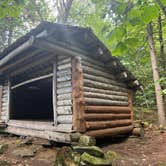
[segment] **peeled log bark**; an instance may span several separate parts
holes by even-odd
[[[107,114],[109,113],[105,114],[107,113],[103,114],[97,114],[93,113],[89,114],[86,113],[84,116],[85,119],[90,121],[91,120],[95,120],[93,121],[100,120],[98,121],[102,120],[100,121],[105,120],[109,120],[124,119],[128,119],[132,116],[129,114]]]
[[[94,130],[86,132],[86,134],[97,138],[102,137],[108,136],[112,136],[120,134],[126,134],[131,132],[133,128],[133,125],[129,125],[131,126],[119,127],[111,128],[98,130]]]
[[[101,89],[90,87],[85,87],[84,85],[84,92],[91,92],[104,94],[115,95],[124,96],[128,96],[128,93],[126,92],[120,92],[112,90],[107,90]]]
[[[128,106],[128,102],[124,101],[118,101],[102,99],[90,98],[85,98],[85,101],[87,105],[105,105],[120,106]]]
[[[128,120],[122,120],[108,121],[100,121],[86,122],[86,126],[87,130],[101,129],[115,127],[127,126],[132,124],[132,121],[127,119]]]
[[[131,111],[132,110],[128,107],[124,107],[112,106],[85,106],[85,111],[88,113],[130,113]]]
[[[84,96],[86,97],[95,98],[108,99],[113,100],[124,101],[128,101],[128,97],[115,95],[110,95],[98,93],[86,92],[84,92]]]

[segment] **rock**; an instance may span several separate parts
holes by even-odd
[[[0,154],[3,154],[8,148],[8,144],[0,144]]]
[[[35,153],[33,149],[28,149],[24,147],[25,148],[20,148],[13,150],[12,154],[16,156],[27,157],[32,157],[36,154]]]
[[[81,155],[81,160],[84,164],[85,163],[89,165],[102,166],[111,166],[112,165],[110,160],[108,160],[106,159],[93,156],[85,152]]]
[[[0,162],[0,166],[10,166],[10,164],[6,161],[1,160]]]
[[[103,150],[96,146],[73,146],[74,151],[75,151],[82,154],[82,153],[86,152],[91,155],[93,155],[97,157],[104,157],[104,152],[102,151]]]
[[[85,146],[92,146],[96,145],[96,141],[94,137],[89,136],[85,135],[81,135],[83,136],[80,136],[79,140],[79,144]]]
[[[108,151],[103,155],[106,157],[104,158],[112,161],[116,159],[117,159],[118,156],[116,152],[112,151]]]
[[[72,132],[71,137],[72,142],[78,142],[81,136],[81,134],[79,133],[73,133]]]
[[[79,165],[75,163],[73,156],[73,152],[71,148],[66,146],[64,147],[62,147],[57,153],[56,159],[55,162],[55,166],[77,166]]]

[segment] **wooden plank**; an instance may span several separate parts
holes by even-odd
[[[26,136],[30,136],[40,138],[44,138],[50,140],[52,140],[58,142],[71,143],[70,133],[69,135],[69,133],[59,132],[47,131],[49,130],[43,131],[35,130],[22,128],[10,126],[9,125],[5,131],[9,133],[11,133],[17,135]]]
[[[85,106],[85,111],[88,113],[130,113],[131,112],[131,108],[130,107],[126,107],[112,106]]]
[[[88,135],[93,136],[97,138],[101,138],[107,136],[112,136],[120,134],[126,134],[131,132],[133,128],[133,125],[129,125],[131,126],[127,126],[119,127],[111,128],[96,130],[92,130],[85,133]]]
[[[77,131],[78,132],[85,132],[86,128],[85,126],[84,111],[85,104],[83,100],[83,72],[81,64],[81,59],[79,58],[73,58],[72,61],[72,89],[73,107],[73,129]]]
[[[53,68],[53,77],[52,84],[53,84],[52,88],[53,102],[53,111],[54,121],[54,125],[57,126],[57,56],[54,61]]]

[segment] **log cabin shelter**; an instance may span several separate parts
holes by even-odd
[[[121,64],[119,59],[111,55],[110,51],[106,47],[94,34],[90,28],[83,28],[75,26],[59,24],[55,23],[43,22],[24,36],[17,40],[0,54],[0,119],[1,125],[5,123],[4,131],[18,135],[32,136],[44,138],[51,140],[63,142],[71,142],[73,133],[84,133],[96,137],[110,136],[120,134],[126,134],[131,132],[133,128],[133,119],[132,100],[134,92],[142,86],[137,79]]]

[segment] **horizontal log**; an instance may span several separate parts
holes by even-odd
[[[88,79],[84,79],[84,86],[90,87],[103,89],[108,90],[112,90],[124,92],[127,92],[127,90],[128,89],[124,88],[117,86],[109,84],[103,83],[98,82],[89,80]]]
[[[61,101],[57,101],[57,105],[60,106],[71,106],[72,105],[72,101],[70,100],[59,100]]]
[[[105,94],[115,95],[124,96],[128,96],[128,93],[126,92],[122,92],[111,90],[97,89],[99,88],[88,87],[84,86],[84,92],[91,92]]]
[[[105,72],[109,72],[105,70],[107,69],[104,68],[104,66],[101,66],[94,64],[93,63],[82,60],[81,63],[82,61],[82,66],[86,66],[85,67],[87,66],[93,68],[93,69]]]
[[[92,120],[96,121],[99,120],[100,121],[105,120],[109,120],[124,119],[128,119],[132,116],[129,114],[117,114],[105,113],[101,114],[93,113],[88,114],[86,112],[84,116],[85,120],[91,121]]]
[[[63,88],[57,89],[57,94],[62,94],[71,93],[72,92],[72,88],[70,87],[67,87]]]
[[[71,81],[66,81],[62,82],[58,82],[57,84],[57,88],[69,87],[72,86],[71,83]]]
[[[98,82],[103,83],[112,84],[113,85],[117,85],[121,87],[125,87],[125,84],[119,82],[114,80],[110,79],[100,76],[96,76],[84,73],[83,72],[83,77],[86,79]]]
[[[57,78],[57,82],[59,82],[70,81],[71,79],[71,75],[67,75],[69,76],[65,76]]]
[[[103,99],[89,98],[86,97],[85,100],[86,104],[89,105],[105,105],[120,106],[128,106],[128,102],[124,101],[117,101],[113,100]]]
[[[85,111],[88,113],[130,113],[131,111],[130,107],[125,107],[111,106],[85,106]]]
[[[72,132],[72,124],[71,123],[69,124],[58,124],[56,127],[56,131],[63,132]]]
[[[90,131],[86,132],[86,134],[97,138],[102,137],[108,136],[112,136],[122,134],[126,134],[131,132],[133,128],[133,125],[129,125],[131,126],[118,127],[105,129],[95,130]]]
[[[57,66],[58,70],[60,70],[71,69],[71,63],[65,63],[67,64],[58,65],[58,68]]]
[[[97,76],[102,76],[109,79],[115,80],[115,78],[112,74],[97,70],[94,69],[90,67],[86,66],[82,66],[83,70],[84,73]]]
[[[61,115],[57,117],[57,121],[60,123],[65,124],[72,124],[72,115]]]
[[[71,61],[71,57],[67,58],[66,58],[58,61],[57,64],[60,65],[68,63],[72,62]]]
[[[127,119],[128,120],[122,120],[108,121],[95,121],[91,122],[91,121],[86,122],[86,126],[87,130],[90,130],[101,129],[115,127],[127,126],[132,124],[132,121]]]
[[[62,107],[57,107],[57,114],[60,115],[68,115],[72,114],[72,110],[71,106],[60,106]]]
[[[98,60],[93,59],[89,57],[83,57],[82,60],[82,62],[87,62],[97,66],[104,67],[104,63]]]
[[[128,101],[128,97],[124,96],[111,95],[98,93],[86,92],[84,92],[84,96],[87,97],[91,98],[95,98],[108,99],[113,100],[124,101]]]
[[[71,75],[71,69],[64,69],[66,70],[61,70],[57,71],[57,77],[65,76],[70,75]]]
[[[72,99],[72,94],[70,93],[65,94],[57,95],[57,97],[59,101],[62,100],[67,100]]]

